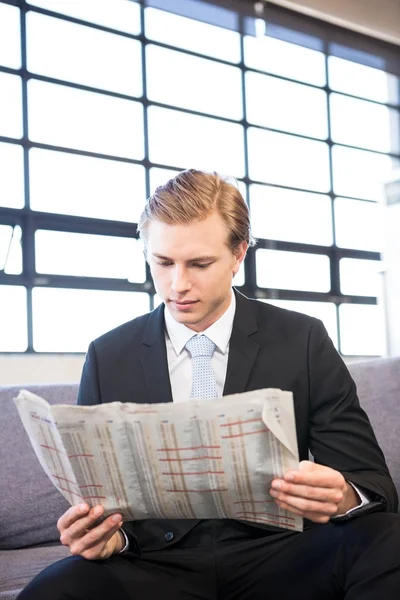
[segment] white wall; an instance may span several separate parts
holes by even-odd
[[[388,42],[400,45],[400,0],[268,0],[272,3],[289,8],[303,13],[367,35],[379,38]]]
[[[383,259],[385,267],[384,278],[385,302],[387,325],[388,349],[389,356],[400,356],[400,201],[399,203],[387,206],[385,213],[385,232],[386,246],[383,255]]]
[[[24,385],[36,383],[70,383],[79,382],[85,357],[84,355],[23,355],[14,354],[10,355],[0,355],[0,385]]]

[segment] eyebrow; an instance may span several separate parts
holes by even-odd
[[[197,257],[189,259],[185,262],[196,262],[207,261],[216,260],[216,257],[212,256],[199,256],[201,257]],[[160,259],[173,262],[173,259],[170,258],[166,256],[155,253],[153,253],[152,256]]]

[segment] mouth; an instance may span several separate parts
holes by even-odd
[[[170,300],[170,304],[171,302],[177,309],[182,310],[188,309],[193,306],[198,302],[194,300],[185,300],[181,301],[177,300]]]

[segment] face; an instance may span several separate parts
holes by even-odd
[[[227,244],[227,232],[223,221],[218,213],[214,212],[207,219],[182,225],[171,225],[158,221],[150,222],[147,233],[147,255],[156,291],[163,301],[174,319],[197,332],[205,330],[221,317],[230,305],[232,280],[238,270],[247,250],[247,242],[242,242],[235,255]]]

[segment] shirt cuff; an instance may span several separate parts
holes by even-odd
[[[331,518],[333,519],[351,514],[354,511],[359,509],[364,506],[368,505],[371,501],[370,498],[355,485],[352,482],[348,481],[346,482],[351,485],[358,495],[360,497],[361,501],[357,506],[350,509],[346,512],[335,516]]]
[[[125,544],[123,548],[118,554],[122,554],[128,550],[129,546],[129,541],[127,536],[125,532],[121,527],[119,530],[123,536],[125,541]]]

